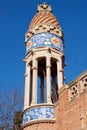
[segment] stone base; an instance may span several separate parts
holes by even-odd
[[[22,126],[22,130],[51,130],[52,127],[52,130],[55,130],[55,120],[40,120],[42,121],[38,120],[40,121],[35,122],[37,121],[34,121],[30,123],[30,122],[25,125]]]

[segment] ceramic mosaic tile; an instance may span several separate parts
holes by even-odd
[[[27,53],[34,48],[36,48],[40,47],[49,46],[57,49],[61,51],[63,51],[63,45],[62,41],[57,35],[49,33],[40,33],[38,34],[37,34],[29,38],[26,44],[27,45],[26,49],[26,53]]]
[[[40,106],[42,107],[32,108],[27,110],[23,115],[23,124],[28,123],[30,121],[38,119],[38,120],[41,119],[47,119],[55,117],[54,116],[54,108],[51,106],[42,106],[44,107]]]

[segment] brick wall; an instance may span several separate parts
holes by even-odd
[[[83,86],[81,86],[80,81],[87,76],[87,73],[86,73],[82,76],[84,77],[80,76],[80,77],[76,79],[68,85],[68,87],[63,88],[59,94],[59,100],[57,105],[55,105],[55,113],[56,123],[55,122],[56,129],[54,130],[87,130],[87,90],[83,91],[83,92],[81,91]],[[69,96],[71,95],[69,94],[70,88],[75,84],[79,84],[77,85],[78,93],[76,96],[72,96],[71,100]]]

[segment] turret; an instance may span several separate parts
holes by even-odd
[[[25,36],[26,52],[25,60],[24,60],[26,64],[25,83],[25,89],[24,102],[23,121],[24,130],[27,130],[30,124],[34,123],[43,122],[47,122],[51,123],[55,122],[54,115],[54,103],[58,101],[58,91],[63,87],[64,79],[64,55],[63,51],[64,43],[64,38],[63,33],[58,21],[53,14],[50,6],[44,3],[40,5],[39,5],[37,9],[37,13],[36,14],[32,20],[29,26],[29,28]]]

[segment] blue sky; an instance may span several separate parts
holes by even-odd
[[[19,88],[21,92],[22,91],[24,90],[24,79],[25,67],[25,63],[22,62],[22,60],[25,56],[25,49],[24,38],[30,22],[33,17],[36,13],[37,5],[42,3],[45,1],[43,0],[0,0],[0,90],[11,90],[14,88]],[[69,64],[68,65],[65,69],[66,84],[72,80],[77,76],[87,69],[87,1],[85,0],[45,0],[46,3],[52,6],[52,9],[54,14],[58,20],[61,26],[64,33],[65,45],[65,55],[66,59],[65,62]]]

